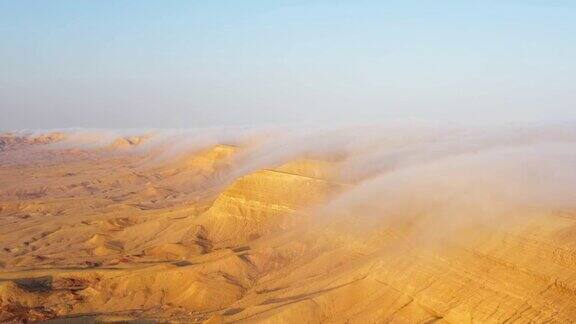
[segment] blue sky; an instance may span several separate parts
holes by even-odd
[[[576,4],[572,1],[489,1],[209,1],[186,1],[64,0],[52,1],[0,0],[0,119],[0,129],[80,127],[120,128],[159,127],[197,127],[245,124],[351,122],[374,122],[406,118],[471,122],[534,121],[564,121],[576,119]]]

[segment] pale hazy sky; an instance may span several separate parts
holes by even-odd
[[[0,129],[82,127],[114,128],[171,127],[190,127],[240,124],[317,123],[337,121],[374,122],[407,118],[461,121],[576,121],[576,0],[492,0],[304,1],[201,0],[196,1],[56,0],[0,0]]]

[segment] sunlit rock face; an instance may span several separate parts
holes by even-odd
[[[576,317],[576,128],[570,125],[541,125],[483,128],[401,123],[377,126],[288,129],[235,128],[181,131],[119,131],[87,130],[0,134],[0,322],[39,321],[56,319],[113,322],[142,319],[161,322],[380,323],[471,323],[538,322],[569,323]]]

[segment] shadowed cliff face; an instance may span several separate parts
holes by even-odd
[[[417,123],[376,126],[293,129],[271,128],[266,129],[242,128],[177,131],[156,130],[121,132],[86,130],[6,134],[0,135],[0,321],[44,320],[62,318],[105,321],[134,320],[197,322],[354,322],[358,323],[403,322],[570,322],[576,314],[576,127],[565,125],[542,125],[472,128]]]

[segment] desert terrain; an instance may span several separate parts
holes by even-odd
[[[414,123],[400,125],[291,129],[270,127],[185,130],[111,131],[103,130],[26,131],[0,134],[0,322],[90,323],[97,322],[254,323],[568,323],[576,320],[576,127],[565,125],[529,125],[477,128]]]

